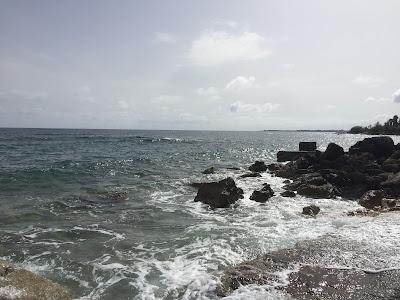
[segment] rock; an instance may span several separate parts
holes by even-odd
[[[16,291],[16,297],[9,298],[6,296],[0,295],[0,299],[34,300],[72,300],[71,292],[66,288],[43,277],[26,270],[15,267],[13,264],[5,261],[0,261],[0,289],[12,289]]]
[[[387,159],[382,163],[382,168],[384,171],[389,172],[396,173],[400,171],[400,159],[396,159],[391,157]]]
[[[206,183],[197,182],[193,182],[189,184],[191,186],[198,189],[199,188]]]
[[[271,187],[268,183],[265,183],[262,189],[254,191],[250,197],[250,200],[263,203],[273,196],[274,196],[274,192]]]
[[[318,206],[314,205],[310,205],[310,206],[303,207],[302,214],[310,216],[315,216],[320,212],[320,208]]]
[[[329,183],[322,185],[304,184],[300,185],[297,189],[297,193],[300,195],[312,198],[319,198],[317,199],[324,198],[335,198],[336,196],[336,192],[334,187]]]
[[[382,200],[385,196],[385,192],[382,190],[370,190],[365,193],[359,201],[358,203],[362,206],[368,209],[372,209],[377,206],[382,206]]]
[[[282,165],[281,164],[273,163],[268,165],[267,164],[267,168],[268,170],[274,172],[272,171],[276,171],[282,168]]]
[[[127,200],[129,195],[128,196],[128,192],[124,191],[110,191],[105,194],[106,198],[114,201],[118,201]]]
[[[214,174],[216,170],[216,169],[215,167],[211,167],[206,169],[201,173],[204,174]]]
[[[232,170],[240,170],[240,168],[238,167],[228,167],[225,169]]]
[[[194,200],[196,202],[201,202],[207,204],[213,208],[224,208],[228,207],[239,199],[243,198],[243,190],[237,187],[233,179],[229,177],[225,179],[218,182],[204,183],[199,186],[198,192]]]
[[[267,171],[267,167],[263,161],[257,161],[249,167],[249,170],[253,172],[263,172]]]
[[[260,173],[254,172],[250,173],[247,173],[240,176],[239,178],[243,178],[256,177],[262,177]]]
[[[300,242],[291,249],[284,249],[268,253],[226,269],[216,290],[217,296],[224,297],[230,295],[234,290],[247,285],[278,286],[284,297],[275,297],[281,299],[318,300],[316,299],[333,300],[337,299],[344,300],[358,300],[399,299],[400,281],[400,271],[396,268],[386,268],[380,263],[376,263],[382,255],[380,247],[371,247],[371,243],[359,242],[355,240],[342,239],[327,236],[309,241]],[[364,256],[371,257],[367,262],[359,259]],[[283,282],[282,278],[282,271],[287,274]],[[346,257],[342,257],[339,253],[346,253]],[[396,251],[394,245],[390,251]]]
[[[347,215],[350,216],[360,216],[371,217],[375,217],[379,215],[380,213],[378,211],[366,209],[364,208],[362,209],[357,209],[353,211],[348,212]]]
[[[327,148],[323,154],[323,158],[329,160],[335,160],[344,155],[344,149],[340,146],[334,143],[329,143]]]
[[[292,191],[288,190],[281,193],[282,198],[283,197],[295,197],[296,195],[296,193]]]
[[[391,189],[394,195],[400,195],[400,172],[397,173],[392,175],[385,181],[381,183],[382,188]]]
[[[277,160],[278,162],[293,161],[299,159],[300,157],[315,156],[315,152],[301,151],[279,151],[277,154]]]
[[[299,151],[315,151],[317,147],[317,146],[316,142],[300,142],[299,145]]]
[[[385,136],[366,138],[363,140],[358,142],[349,149],[349,153],[352,154],[367,152],[372,154],[376,157],[380,158],[381,157],[388,157],[392,154],[395,149],[395,146],[392,138]]]

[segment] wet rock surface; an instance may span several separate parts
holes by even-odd
[[[320,208],[318,206],[314,205],[309,205],[311,206],[307,206],[303,208],[302,213],[304,215],[312,216],[316,216],[320,211]]]
[[[258,172],[258,173],[267,171],[267,167],[263,161],[254,161],[256,162],[249,167],[249,171],[254,172]]]
[[[254,177],[252,178],[257,177],[262,177],[260,173],[254,172],[250,173],[247,173],[240,176],[239,178],[249,178]]]
[[[216,172],[216,168],[214,167],[210,167],[206,169],[201,173],[204,174],[214,174]]]
[[[292,191],[287,190],[287,191],[282,192],[281,195],[283,197],[295,197],[296,195],[296,193]]]
[[[263,203],[267,201],[273,196],[274,196],[274,192],[271,187],[268,183],[264,183],[263,188],[260,190],[258,190],[254,191],[250,197],[250,201],[251,200],[258,202]]]
[[[72,296],[70,291],[64,287],[45,278],[26,270],[18,268],[12,264],[6,261],[0,261],[0,287],[3,291],[12,290],[13,292],[13,296],[9,296],[6,294],[0,294],[0,299],[5,300],[11,299],[22,300],[72,300]]]
[[[226,270],[221,279],[221,284],[217,289],[217,295],[226,296],[243,285],[255,284],[273,287],[296,299],[363,299],[367,300],[384,299],[400,299],[400,271],[396,268],[387,268],[377,269],[371,268],[372,262],[364,261],[358,257],[340,257],[339,253],[349,253],[349,248],[361,253],[369,251],[378,255],[379,249],[368,249],[368,245],[361,243],[354,242],[350,244],[348,240],[340,240],[330,236],[326,236],[316,240],[300,242],[294,248],[280,250],[263,255],[255,259],[247,261]],[[282,278],[282,273],[288,273],[287,278]],[[333,266],[329,266],[329,262],[335,262]],[[352,259],[352,264],[347,262]]]
[[[225,179],[218,182],[205,183],[201,183],[197,185],[199,189],[197,194],[194,200],[196,202],[201,202],[208,205],[213,208],[224,208],[228,207],[239,199],[243,198],[243,190],[237,187],[233,179],[229,177]]]

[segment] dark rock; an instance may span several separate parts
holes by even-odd
[[[105,192],[105,197],[108,199],[115,201],[118,201],[127,200],[129,195],[128,196],[128,192],[124,191],[111,191],[106,193]]]
[[[243,178],[256,177],[262,177],[260,173],[254,172],[250,173],[249,173],[241,175],[239,178]]]
[[[344,149],[340,146],[334,143],[330,143],[327,148],[326,150],[323,154],[323,158],[329,160],[335,160],[344,155]]]
[[[334,187],[329,183],[322,185],[304,184],[300,185],[297,189],[297,193],[300,195],[312,198],[319,198],[317,199],[324,198],[335,198],[337,193]]]
[[[203,185],[207,183],[195,182],[193,182],[189,184],[191,186],[198,189],[199,188]]]
[[[274,196],[274,192],[268,183],[265,183],[262,189],[254,191],[250,197],[250,200],[263,203],[273,196]]]
[[[302,214],[310,216],[315,216],[320,212],[320,208],[318,206],[314,205],[310,205],[310,206],[303,207]]]
[[[315,156],[315,154],[314,152],[302,151],[279,151],[277,154],[277,160],[278,162],[293,161],[298,159],[301,157],[311,156]]]
[[[206,169],[201,173],[204,174],[214,174],[216,170],[216,169],[215,167],[211,167]]]
[[[400,172],[397,173],[392,175],[385,181],[381,183],[382,188],[391,189],[393,194],[397,196],[400,195]]]
[[[273,163],[268,165],[267,164],[267,168],[268,170],[274,172],[272,171],[276,171],[282,168],[282,165],[280,164]]]
[[[249,169],[250,171],[255,172],[263,172],[267,171],[267,167],[263,161],[255,161],[255,163],[250,166]]]
[[[389,172],[396,173],[400,171],[400,159],[398,159],[390,157],[391,158],[386,159],[382,164],[382,169],[387,172]]]
[[[194,200],[196,202],[201,202],[207,204],[213,208],[224,208],[228,207],[239,199],[243,198],[243,190],[237,187],[233,179],[229,177],[225,179],[218,182],[204,183],[199,186],[198,192]]]
[[[353,154],[365,152],[373,154],[376,157],[388,157],[392,154],[395,149],[395,146],[392,138],[385,136],[376,137],[366,138],[363,140],[358,142],[349,149],[349,154]]]
[[[292,191],[288,190],[281,193],[282,198],[283,197],[291,197],[291,198],[296,196],[296,193]]]
[[[316,142],[300,142],[299,145],[299,151],[315,151],[317,147],[317,146]]]
[[[382,190],[371,190],[367,192],[366,192],[359,201],[358,203],[362,206],[368,209],[372,209],[377,206],[382,206],[382,200],[385,196],[385,192]]]
[[[228,167],[225,169],[232,170],[240,170],[240,168],[238,167]]]

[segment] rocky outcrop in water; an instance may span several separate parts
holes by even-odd
[[[0,287],[1,291],[0,295],[0,299],[5,300],[11,299],[22,300],[72,300],[72,296],[70,291],[64,287],[47,279],[26,270],[18,268],[9,262],[4,261],[0,261]]]
[[[254,172],[250,173],[247,173],[240,176],[238,177],[241,178],[245,178],[258,177],[262,177],[260,173]]]
[[[367,138],[358,142],[350,148],[349,153],[345,153],[342,147],[333,143],[329,144],[325,152],[322,153],[318,151],[309,155],[305,155],[286,164],[272,164],[267,166],[269,171],[277,176],[294,180],[284,188],[297,192],[298,194],[315,198],[333,198],[337,196],[341,196],[348,199],[359,199],[365,193],[370,190],[376,190],[383,189],[388,197],[400,197],[400,191],[400,152],[391,137],[377,137]]]
[[[310,216],[315,216],[320,213],[320,208],[318,206],[314,205],[311,205],[304,207],[302,211],[302,214]]]
[[[267,171],[267,167],[263,161],[255,161],[255,163],[250,166],[249,169],[252,172],[258,172],[258,173]]]
[[[225,179],[218,182],[204,183],[198,184],[199,189],[197,194],[194,200],[196,202],[201,202],[208,205],[213,208],[224,208],[228,207],[235,202],[243,197],[243,190],[237,187],[233,179],[229,177]]]
[[[204,174],[214,174],[216,170],[216,168],[214,167],[210,167],[206,169],[201,173]]]
[[[372,254],[379,261],[379,249],[369,249],[367,244],[346,241],[327,236],[317,240],[301,242],[291,249],[280,250],[266,254],[252,260],[246,261],[226,270],[221,279],[221,284],[217,289],[217,294],[222,297],[228,295],[241,286],[252,284],[274,286],[288,296],[297,299],[344,299],[359,300],[400,299],[400,270],[391,268],[379,268],[377,261],[372,261],[368,258],[364,260],[358,256],[364,253]],[[337,254],[343,252],[349,253],[351,248],[357,256],[340,258]],[[283,273],[289,274],[286,279],[281,278]],[[347,263],[353,261],[354,266]],[[329,264],[336,266],[329,268]]]
[[[264,187],[260,190],[257,190],[252,193],[249,199],[257,202],[263,203],[267,201],[273,196],[274,196],[274,192],[271,187],[268,183],[264,183],[263,186]]]

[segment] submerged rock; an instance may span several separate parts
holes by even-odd
[[[300,195],[312,198],[322,199],[329,198],[334,198],[336,197],[335,188],[330,184],[328,183],[323,185],[303,184],[297,188],[297,193]]]
[[[263,161],[255,161],[255,163],[250,166],[249,169],[250,171],[255,172],[263,172],[267,171],[267,167]]]
[[[0,299],[33,300],[72,300],[71,292],[66,288],[43,277],[26,270],[15,267],[13,264],[5,261],[0,261],[0,289],[10,289],[14,291],[14,296],[9,298],[3,295],[0,295]]]
[[[371,190],[367,192],[361,197],[361,198],[358,203],[362,206],[368,209],[372,209],[377,206],[380,207],[382,206],[382,200],[385,196],[385,192],[382,190]]]
[[[268,183],[265,183],[262,189],[254,191],[250,197],[250,200],[263,203],[273,196],[274,196],[274,192],[271,187]]]
[[[243,190],[237,187],[233,179],[229,177],[225,179],[218,182],[204,183],[200,184],[198,192],[194,200],[196,202],[201,202],[207,204],[213,208],[224,208],[228,207],[239,199],[243,198]]]
[[[262,177],[260,173],[254,172],[250,173],[249,173],[241,175],[239,178],[243,178],[256,177]]]
[[[281,193],[282,198],[283,197],[295,197],[296,195],[296,193],[292,191],[288,190]]]
[[[106,198],[114,201],[118,201],[127,200],[129,195],[128,196],[128,192],[124,191],[109,191],[111,192],[106,192],[105,195]]]
[[[206,169],[201,173],[204,174],[214,174],[216,170],[216,168],[212,166],[212,167]]]
[[[318,206],[314,205],[310,205],[310,206],[303,207],[302,214],[310,216],[315,216],[320,212],[320,208]]]

